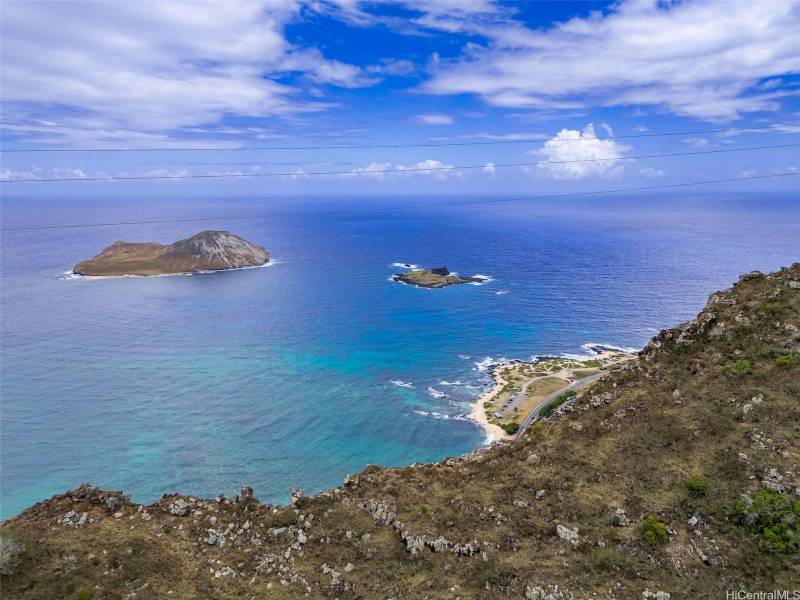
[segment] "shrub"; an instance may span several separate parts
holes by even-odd
[[[759,535],[759,545],[769,552],[788,553],[796,551],[800,545],[800,501],[792,499],[787,493],[768,490],[760,490],[754,496],[752,501],[739,500],[736,505],[736,515],[741,523]]]
[[[506,423],[499,426],[507,433],[511,435],[515,434],[520,428],[520,424],[515,422],[510,423]]]
[[[92,600],[94,597],[94,591],[90,588],[83,587],[75,593],[75,600]]]
[[[733,363],[729,363],[726,368],[730,374],[740,377],[747,375],[751,370],[751,364],[749,360],[745,359],[738,359]]]
[[[708,488],[708,482],[702,477],[698,475],[694,475],[685,480],[684,484],[691,495],[699,497],[706,495]]]
[[[653,516],[647,516],[643,523],[643,535],[646,542],[651,545],[664,544],[667,540],[668,536],[666,524]]]
[[[774,318],[778,315],[779,311],[779,305],[774,302],[769,302],[763,301],[758,303],[757,308],[759,315],[765,318]]]
[[[790,366],[794,363],[795,357],[794,352],[787,352],[789,353],[778,355],[780,356],[776,357],[774,362],[776,366],[781,367],[785,367]]]
[[[576,396],[576,392],[572,390],[564,392],[558,396],[552,401],[541,411],[540,416],[542,418],[546,418],[551,415],[554,411],[566,402]]]

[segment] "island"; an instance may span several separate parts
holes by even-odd
[[[73,269],[74,274],[85,276],[142,276],[193,273],[204,271],[216,271],[261,266],[269,263],[269,254],[265,248],[247,241],[236,235],[227,231],[205,231],[167,245],[152,242],[136,243],[117,241],[106,248],[93,258],[79,262]]]
[[[392,280],[419,287],[430,288],[442,288],[452,285],[470,283],[482,283],[485,279],[478,277],[463,277],[451,272],[445,267],[439,267],[428,269],[417,269],[402,273],[395,274],[392,278]]]

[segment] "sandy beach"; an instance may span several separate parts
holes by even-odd
[[[557,368],[548,372],[547,377],[555,377],[563,379],[565,387],[577,378],[575,372],[575,364],[579,364],[580,369],[589,369],[596,368],[598,372],[602,372],[611,365],[634,358],[635,354],[630,351],[598,345],[594,350],[595,354],[586,356],[581,356],[541,357],[537,362],[514,360],[495,364],[490,367],[490,373],[494,383],[491,388],[479,396],[473,405],[468,418],[483,427],[487,434],[487,443],[512,440],[515,436],[508,433],[501,427],[490,420],[486,413],[487,406],[510,382],[507,377],[517,371],[527,368],[540,368],[551,363],[561,363],[566,361],[568,366]],[[543,376],[529,378],[530,383],[543,378]],[[594,366],[599,362],[600,367]]]

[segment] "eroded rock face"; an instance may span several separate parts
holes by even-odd
[[[131,243],[119,241],[109,246],[94,258],[80,262],[73,269],[74,273],[87,276],[155,275],[186,273],[210,270],[222,270],[265,265],[269,260],[269,253],[262,247],[249,242],[227,231],[204,231],[169,245],[153,243]]]

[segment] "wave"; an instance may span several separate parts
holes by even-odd
[[[495,280],[491,276],[479,274],[472,275],[472,277],[481,281],[476,281],[470,282],[470,285],[485,285]]]
[[[421,415],[440,420],[446,420],[467,421],[470,419],[465,415],[449,415],[433,411],[414,410],[413,413]]]
[[[414,384],[410,382],[405,382],[401,380],[392,380],[389,382],[399,387],[405,388],[408,389],[412,389],[414,388]]]
[[[509,293],[509,291],[504,289],[503,290],[499,290],[495,292],[495,295],[505,295]]]
[[[495,365],[504,363],[509,362],[509,358],[503,357],[495,358],[487,356],[483,359],[474,363],[475,365],[475,370],[482,372],[488,371],[491,367]]]
[[[410,263],[395,262],[390,265],[390,266],[394,268],[402,268],[414,270],[415,269],[420,269],[419,265],[414,264]]]
[[[441,380],[437,383],[442,386],[460,386],[465,384],[460,380],[453,381],[453,382],[445,380]]]
[[[62,273],[58,278],[61,280],[104,280],[109,279],[132,278],[172,277],[186,277],[190,276],[212,274],[253,269],[267,268],[282,263],[279,261],[271,260],[262,265],[256,265],[230,268],[226,269],[204,270],[192,272],[174,273],[147,275],[119,275],[97,276],[87,276],[75,273],[71,270]]]
[[[611,344],[590,342],[581,345],[581,348],[592,354],[601,354],[606,351],[633,352],[637,352],[641,349],[639,348],[619,346]]]
[[[447,396],[447,394],[432,387],[428,387],[427,392],[431,397],[439,399]]]

